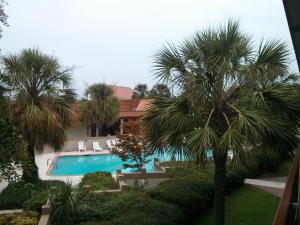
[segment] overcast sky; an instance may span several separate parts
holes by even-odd
[[[0,42],[1,54],[16,53],[25,48],[39,47],[43,52],[57,56],[63,65],[76,66],[74,74],[74,86],[81,95],[84,89],[89,85],[95,82],[103,82],[125,86],[133,87],[138,83],[147,83],[150,87],[156,82],[152,72],[152,55],[167,41],[177,43],[192,35],[194,31],[203,29],[210,25],[216,25],[225,22],[228,18],[239,19],[243,30],[252,35],[255,40],[263,38],[280,38],[289,44],[291,49],[292,69],[297,70],[288,27],[285,16],[282,0],[150,0],[39,0],[7,0],[10,4],[4,8],[9,16],[8,22],[11,26],[4,28]]]

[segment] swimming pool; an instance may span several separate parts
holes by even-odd
[[[117,169],[122,169],[122,172],[132,172],[132,168],[123,169],[123,164],[124,164],[118,156],[111,154],[94,154],[92,155],[83,155],[59,156],[53,164],[52,169],[49,173],[54,176],[64,176],[85,175],[83,174],[99,171],[115,173]],[[151,156],[150,161],[145,166],[147,172],[153,171],[153,164],[154,158],[158,158],[162,161],[170,160],[170,157],[166,155],[162,156]]]

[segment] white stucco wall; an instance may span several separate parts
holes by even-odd
[[[67,140],[68,138],[83,137],[87,135],[87,123],[85,121],[81,121],[77,123],[75,123],[77,124],[73,126],[70,130],[66,131]]]

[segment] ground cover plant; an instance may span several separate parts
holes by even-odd
[[[0,225],[37,225],[39,221],[39,217],[38,213],[29,211],[21,213],[19,213],[6,214],[0,215]]]

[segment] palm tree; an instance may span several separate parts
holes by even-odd
[[[131,98],[136,99],[143,99],[147,97],[149,93],[148,88],[146,84],[138,84],[134,89],[133,97]]]
[[[85,93],[86,98],[82,100],[82,117],[87,120],[90,126],[96,126],[96,136],[99,136],[98,132],[100,131],[104,124],[108,126],[112,125],[117,120],[120,107],[120,103],[117,97],[115,97],[111,88],[105,84],[99,83],[100,84],[95,84],[88,87]]]
[[[157,77],[164,82],[171,81],[182,94],[173,99],[161,98],[156,100],[144,116],[143,121],[152,148],[160,152],[167,152],[173,155],[178,154],[190,158],[200,165],[205,165],[206,152],[209,148],[213,150],[213,155],[215,171],[214,225],[224,225],[224,201],[226,176],[226,162],[229,148],[234,151],[233,161],[236,162],[245,158],[247,152],[263,144],[270,149],[274,149],[277,143],[288,143],[291,148],[296,145],[297,121],[299,114],[299,106],[295,89],[291,84],[292,77],[288,72],[287,49],[286,45],[278,41],[261,42],[257,51],[251,46],[251,39],[240,31],[238,22],[229,21],[227,25],[194,33],[193,37],[178,46],[171,44],[165,46],[155,55],[154,66]]]
[[[3,58],[4,72],[3,81],[10,93],[10,114],[17,127],[21,133],[22,139],[26,142],[27,146],[28,162],[23,170],[23,180],[31,182],[38,181],[38,170],[35,161],[35,149],[42,149],[44,144],[52,145],[56,149],[60,148],[63,144],[65,140],[65,129],[70,127],[73,116],[72,106],[76,95],[73,89],[70,88],[71,84],[71,76],[72,68],[63,68],[56,58],[44,54],[37,49],[25,49],[18,55],[9,55]]]
[[[152,97],[164,97],[169,98],[171,97],[171,93],[170,90],[167,85],[159,83],[155,85],[154,85],[150,92],[149,96]]]

